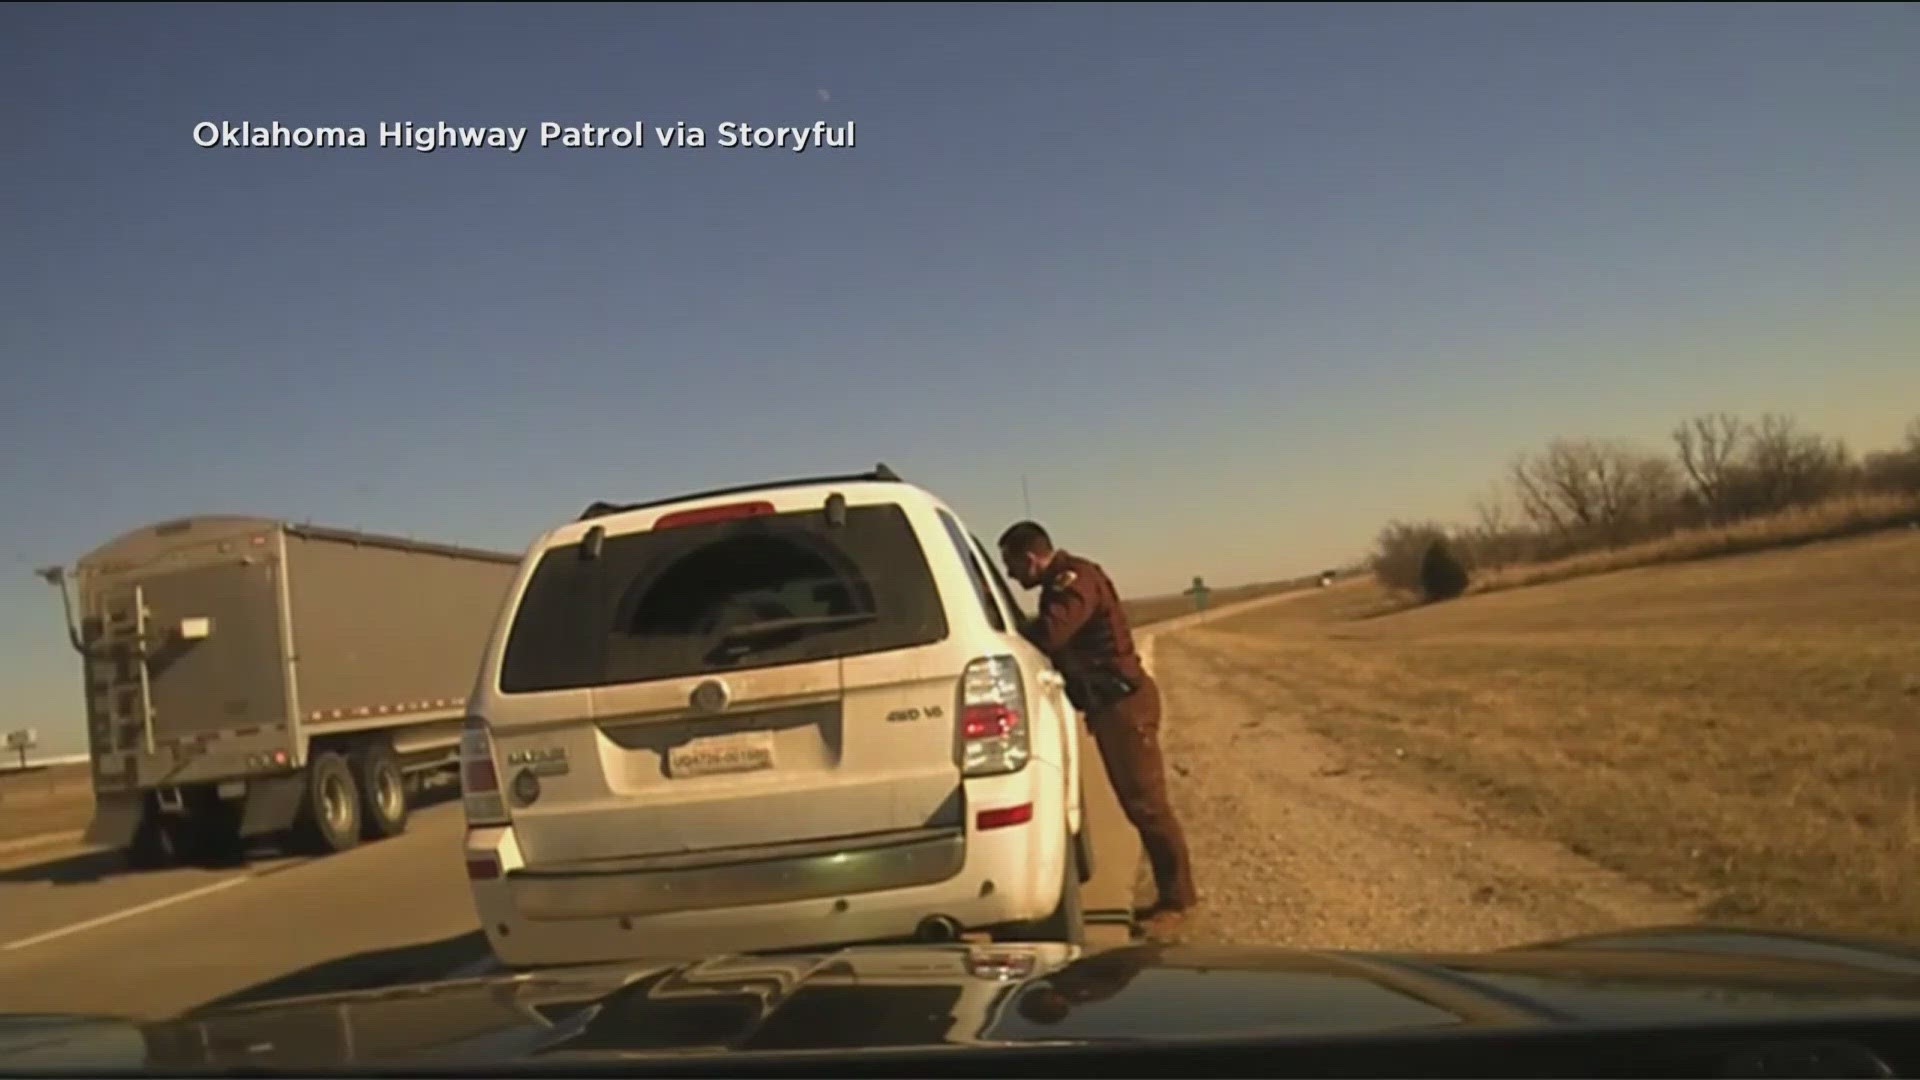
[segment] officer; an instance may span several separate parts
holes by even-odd
[[[1161,707],[1159,689],[1140,662],[1114,584],[1097,564],[1054,547],[1044,527],[1024,520],[1008,528],[998,542],[1007,574],[1025,588],[1042,588],[1038,614],[1021,632],[1049,657],[1067,681],[1068,699],[1084,714],[1118,801],[1139,835],[1157,886],[1157,902],[1141,915],[1149,934],[1172,929],[1198,901],[1185,839],[1167,795],[1158,735]]]

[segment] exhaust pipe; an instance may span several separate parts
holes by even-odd
[[[958,941],[963,930],[958,921],[946,915],[934,915],[922,920],[917,929],[916,936],[919,941],[929,943],[948,943]]]

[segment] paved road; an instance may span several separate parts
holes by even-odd
[[[317,987],[371,985],[406,972],[453,971],[487,956],[466,889],[459,844],[463,825],[457,801],[421,809],[407,835],[322,860],[276,858],[229,870],[185,869],[117,874],[103,856],[83,856],[0,871],[0,999],[6,1011],[108,1012],[158,1018],[292,976],[291,991],[307,980]],[[424,956],[393,952],[407,946]]]
[[[380,985],[484,969],[490,962],[467,891],[459,843],[463,824],[457,799],[419,809],[406,835],[325,859],[271,858],[230,869],[179,869],[142,873],[119,872],[105,855],[80,855],[0,870],[0,1007],[6,1011],[100,1012],[156,1018],[237,996],[313,992]],[[1096,876],[1084,893],[1090,915],[1125,913],[1138,898],[1140,854],[1137,838],[1119,810],[1092,742],[1083,736],[1084,777],[1096,852]],[[1155,636],[1283,597],[1271,597],[1157,625],[1140,636],[1150,664]],[[1124,943],[1125,927],[1103,927],[1089,934],[1095,948]]]

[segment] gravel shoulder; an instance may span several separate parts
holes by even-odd
[[[1390,950],[1479,950],[1597,931],[1692,921],[1695,905],[1634,883],[1553,843],[1511,835],[1483,814],[1392,775],[1306,728],[1303,705],[1287,687],[1262,676],[1273,655],[1204,626],[1163,635],[1156,643],[1156,669],[1167,700],[1163,741],[1172,796],[1188,835],[1205,906],[1181,933],[1186,942]]]

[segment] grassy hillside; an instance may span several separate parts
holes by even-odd
[[[1139,626],[1188,614],[1195,610],[1190,597],[1178,593],[1124,600],[1123,604],[1131,625]],[[1209,596],[1209,607],[1216,607],[1313,586],[1314,578],[1304,578],[1290,581],[1270,582],[1216,589]]]
[[[1490,592],[1626,569],[1690,561],[1797,546],[1901,528],[1920,529],[1920,495],[1880,494],[1849,494],[1809,506],[1795,507],[1718,527],[1683,529],[1663,538],[1586,553],[1554,561],[1505,567],[1478,576],[1472,586],[1473,592]]]
[[[1753,924],[1920,932],[1920,862],[1914,855],[1920,821],[1920,531],[1900,531],[1791,549],[1610,573],[1403,610],[1369,582],[1217,623],[1304,721],[1385,768],[1404,771],[1502,818],[1644,880],[1698,899],[1705,918]]]

